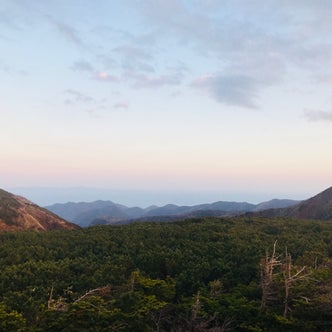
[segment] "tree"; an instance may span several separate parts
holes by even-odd
[[[5,305],[2,303],[0,303],[0,332],[18,332],[25,331],[26,326],[26,322],[22,315],[15,311],[11,311],[7,309]]]

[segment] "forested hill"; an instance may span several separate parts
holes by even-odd
[[[282,219],[229,218],[225,219],[207,218],[170,223],[137,223],[121,226],[101,226],[72,231],[0,233],[0,331],[138,331],[275,331],[328,332],[332,330],[332,223],[328,222]]]
[[[44,231],[58,229],[66,229],[68,230],[78,228],[76,225],[68,222],[51,212],[43,208],[42,208],[22,197],[14,195],[4,190],[0,189],[0,231],[34,230],[40,231]]]

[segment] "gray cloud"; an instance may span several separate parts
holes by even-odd
[[[182,0],[138,0],[129,2],[131,11],[136,9],[143,28],[136,31],[124,31],[121,25],[98,26],[92,27],[84,35],[78,29],[79,25],[60,17],[59,5],[41,6],[42,0],[31,5],[19,0],[30,15],[35,15],[30,21],[47,20],[66,41],[77,47],[87,50],[91,62],[81,60],[73,63],[70,69],[87,73],[87,78],[103,82],[128,83],[135,87],[150,88],[179,85],[197,68],[169,69],[176,63],[178,54],[187,56],[188,50],[204,64],[205,59],[212,60],[217,68],[206,82],[202,82],[198,79],[191,83],[193,87],[206,91],[209,96],[222,103],[251,108],[257,107],[260,96],[266,86],[277,85],[287,77],[290,68],[296,67],[307,77],[314,78],[322,84],[326,84],[332,57],[332,44],[329,37],[332,26],[332,2],[328,0],[315,1],[307,0],[266,0],[263,7],[261,0],[236,0],[230,1],[206,0],[197,0],[190,2]],[[12,18],[4,10],[0,14],[0,24],[11,24]],[[202,72],[211,72],[211,68],[203,69]],[[45,8],[51,14],[45,15]],[[159,45],[167,45],[160,49]]]
[[[328,112],[329,111],[313,110],[304,110],[304,116],[310,121],[315,121],[313,122],[320,121],[325,121],[332,122],[332,111]]]
[[[260,83],[253,78],[248,76],[240,75],[236,75],[232,76],[219,74],[220,75],[209,75],[201,77],[195,80],[192,84],[193,87],[200,89],[206,92],[219,102],[227,104],[233,106],[237,106],[249,108],[257,108],[256,100],[260,86]]]
[[[322,76],[331,67],[332,45],[329,38],[332,26],[332,1],[324,0],[315,2],[308,0],[266,0],[263,7],[261,0],[234,0],[230,6],[228,2],[200,0],[193,2],[188,6],[184,0],[143,0],[138,2],[137,8],[146,24],[150,24],[156,35],[169,40],[177,47],[191,48],[199,56],[211,57],[219,61],[223,71],[226,75],[221,79],[218,73],[210,82],[210,96],[223,103],[245,105],[252,107],[266,85],[273,85],[278,84],[286,78],[292,66],[296,66],[309,79]],[[224,83],[240,83],[240,87],[226,87]]]

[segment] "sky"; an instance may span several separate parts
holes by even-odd
[[[118,0],[0,0],[0,153],[0,187],[25,194],[39,203],[48,204],[59,201],[107,198],[121,203],[146,205],[167,203],[192,204],[221,200],[231,200],[257,202],[275,197],[301,199],[307,198],[331,186],[332,158],[332,2],[328,0]]]

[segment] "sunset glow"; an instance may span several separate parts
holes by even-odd
[[[332,121],[331,72],[332,46],[330,40],[332,6],[330,2],[287,1],[281,7],[278,1],[236,1],[232,2],[206,1],[118,1],[17,1],[3,0],[0,16],[0,54],[1,118],[0,145],[1,154],[0,188],[43,187],[86,187],[116,190],[160,192],[164,190],[187,193],[173,198],[179,202],[189,202],[190,193],[209,192],[212,200],[239,199],[253,201],[278,195],[296,199],[305,198],[330,186],[332,175]],[[146,204],[155,203],[148,198]],[[108,197],[116,202],[118,197]]]

